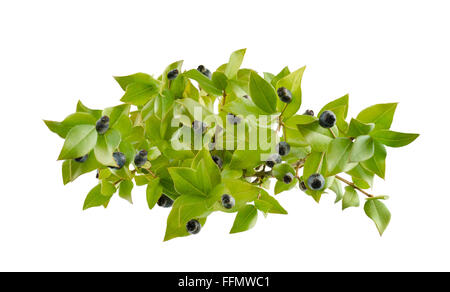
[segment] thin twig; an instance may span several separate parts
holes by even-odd
[[[373,198],[371,197],[375,197],[374,196],[368,193],[362,189],[358,187],[353,183],[337,175],[335,175],[336,178],[349,185],[355,189],[359,191],[368,197]]]

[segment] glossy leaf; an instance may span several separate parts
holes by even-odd
[[[376,199],[372,200],[367,200],[364,206],[364,210],[367,216],[371,219],[372,219],[376,226],[379,232],[380,236],[383,234],[389,223],[391,218],[391,214],[390,212],[384,204],[380,201]]]
[[[402,147],[407,145],[413,142],[420,135],[418,134],[414,134],[397,132],[388,130],[378,130],[370,133],[370,136],[375,140],[387,146],[392,147]]]
[[[60,154],[58,160],[72,159],[84,156],[84,155],[89,153],[94,147],[97,141],[97,133],[94,125],[79,125],[72,128],[68,133],[64,144]]]
[[[273,87],[265,80],[256,73],[252,72],[250,75],[249,88],[251,98],[254,103],[262,110],[267,113],[271,114],[276,112],[277,96],[275,91]]]
[[[256,223],[257,219],[257,209],[252,205],[244,205],[238,212],[232,227],[230,231],[231,234],[246,231],[254,227]]]
[[[342,210],[344,210],[349,207],[358,207],[360,204],[359,196],[354,188],[350,186],[346,186],[345,188],[345,192],[343,196],[342,203]]]

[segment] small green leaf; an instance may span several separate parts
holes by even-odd
[[[281,79],[290,74],[292,74],[287,66],[283,68],[277,75],[272,77],[271,81],[268,82],[271,82],[272,86],[276,88],[277,86],[277,82]]]
[[[369,218],[373,220],[379,232],[380,236],[383,234],[390,221],[391,217],[391,214],[385,205],[380,201],[376,199],[372,200],[367,200],[364,206],[364,210],[366,214]]]
[[[361,162],[361,164],[364,168],[369,170],[370,171],[371,171],[381,178],[385,179],[385,169],[387,152],[385,146],[380,143],[381,142],[374,141],[374,153],[373,157],[368,160]]]
[[[331,176],[343,172],[350,170],[358,164],[356,163],[351,163],[349,160],[350,154],[352,150],[352,141],[347,138],[335,138],[329,145],[326,156],[327,158],[327,176]]]
[[[365,109],[359,113],[356,119],[364,123],[375,123],[375,129],[389,129],[392,123],[394,114],[398,103],[387,103],[385,104],[379,104],[371,106]]]
[[[182,74],[185,76],[198,82],[200,87],[208,93],[213,95],[217,95],[217,96],[222,94],[222,90],[216,87],[216,86],[213,81],[197,70],[196,69],[192,69]]]
[[[231,79],[235,78],[238,71],[242,63],[246,50],[247,49],[241,49],[232,53],[229,60],[228,64],[226,66],[224,73],[229,79]]]
[[[373,186],[373,182],[374,174],[368,170],[365,169],[359,164],[351,170],[346,173],[352,176],[352,178],[353,182],[359,187],[363,189],[367,189],[372,187]]]
[[[258,165],[262,163],[261,154],[263,153],[257,150],[236,150],[233,154],[232,159],[230,164],[230,168],[235,169],[252,169]]]
[[[346,186],[345,189],[345,191],[342,202],[342,210],[344,210],[349,207],[358,207],[360,204],[359,196],[358,195],[354,188],[350,186]]]
[[[328,188],[331,190],[336,194],[336,198],[335,203],[339,202],[343,197],[343,193],[341,183],[336,179],[334,179],[332,185]]]
[[[81,175],[92,171],[102,166],[96,160],[93,152],[90,152],[88,158],[85,162],[81,163],[76,161],[72,159],[66,160],[63,163],[62,168],[63,182],[65,186],[68,182],[72,182]]]
[[[297,125],[297,127],[300,132],[306,140],[311,146],[314,151],[321,152],[325,152],[328,148],[329,145],[333,139],[333,135],[331,134],[330,129],[325,129],[320,126],[318,121],[309,124],[301,125]]]
[[[101,183],[101,194],[105,196],[110,197],[115,193],[117,189],[116,188],[112,182],[106,180],[102,180]]]
[[[256,223],[257,219],[257,209],[252,205],[246,205],[242,207],[241,207],[238,212],[235,219],[234,223],[230,231],[231,234],[246,231],[252,228],[253,228]]]
[[[94,125],[79,125],[72,128],[67,135],[66,139],[60,154],[58,160],[62,160],[78,158],[83,156],[90,152],[94,147],[97,141],[97,133]]]
[[[118,146],[120,145],[121,139],[120,133],[114,129],[110,129],[104,134],[98,136],[97,144],[95,145],[94,150],[95,156],[98,161],[102,164],[106,166],[117,166],[113,158],[113,153]]]
[[[121,182],[119,186],[119,196],[132,204],[132,197],[131,193],[134,186],[133,182],[130,180],[125,180]]]
[[[205,216],[207,216],[211,213],[211,209],[208,207],[206,199],[198,196],[183,195],[179,197],[175,200],[170,213],[167,220],[167,226],[164,241],[172,239],[176,237],[188,236],[189,234],[186,229],[186,223],[193,219],[197,219],[203,226],[206,220]]]
[[[347,136],[351,137],[355,137],[369,134],[374,128],[374,124],[372,123],[368,123],[370,124],[363,123],[357,120],[352,118],[350,122],[347,134]]]
[[[101,193],[101,184],[99,184],[91,190],[88,194],[84,202],[83,209],[84,210],[94,207],[103,206],[106,208],[111,198],[111,196],[106,196]]]
[[[374,142],[372,138],[368,135],[364,135],[356,138],[353,144],[353,146],[350,155],[350,161],[354,162],[358,162],[367,160],[371,158],[374,154]]]
[[[202,190],[203,186],[201,182],[199,182],[197,172],[191,168],[181,167],[173,167],[168,169],[169,173],[173,180],[175,189],[180,195],[201,196],[205,197],[209,195]]]
[[[146,191],[146,196],[147,202],[149,209],[152,209],[155,205],[160,197],[161,197],[163,190],[163,189],[160,183],[160,178],[155,178],[148,183]]]
[[[91,115],[96,119],[98,120],[101,116],[102,115],[102,111],[101,110],[91,109],[87,107],[79,100],[77,104],[76,111],[76,112],[87,113]]]
[[[250,76],[249,87],[250,94],[253,102],[262,110],[270,114],[274,113],[276,112],[277,96],[275,91],[273,87],[265,80],[256,73],[251,72]]]
[[[254,201],[255,205],[256,208],[264,213],[285,214],[287,214],[287,212],[279,203],[276,199],[271,196],[265,191],[261,191],[261,195]]]
[[[152,84],[156,82],[155,79],[151,76],[147,74],[143,73],[137,73],[132,75],[124,76],[114,76],[114,79],[118,82],[120,86],[124,91],[127,89],[128,85],[135,83],[146,84]]]
[[[274,190],[274,194],[276,195],[293,188],[297,185],[298,181],[297,177],[296,179],[295,177],[290,184],[287,184],[282,181],[278,180],[276,182]]]
[[[121,99],[121,101],[127,103],[132,104],[137,106],[141,106],[145,104],[153,97],[158,93],[159,89],[156,82],[152,84],[133,83],[128,85],[125,93]]]
[[[388,130],[378,130],[371,132],[370,135],[373,139],[387,146],[392,147],[402,147],[407,145],[414,141],[419,135],[420,134],[414,134],[397,132]]]

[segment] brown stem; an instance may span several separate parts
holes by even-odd
[[[373,198],[371,197],[375,197],[374,196],[368,193],[362,189],[358,187],[353,183],[337,175],[335,175],[335,179],[336,178],[347,184],[355,189],[359,191],[368,197]]]
[[[333,132],[331,128],[329,128],[330,131],[334,138],[336,138],[336,136],[334,132]]]

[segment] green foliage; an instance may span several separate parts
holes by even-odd
[[[375,224],[380,234],[384,232],[392,216],[382,201],[388,196],[375,196],[365,191],[373,186],[375,176],[385,179],[387,147],[403,147],[414,141],[419,135],[392,131],[391,127],[397,103],[377,104],[364,109],[355,118],[347,119],[349,108],[349,96],[345,95],[324,105],[316,116],[303,115],[301,85],[305,67],[292,71],[286,66],[277,74],[266,72],[262,75],[254,70],[241,68],[246,50],[242,49],[232,53],[228,61],[210,75],[194,69],[182,71],[183,60],[168,65],[158,79],[144,73],[114,77],[123,91],[120,104],[103,110],[89,108],[79,101],[74,112],[60,122],[43,120],[49,129],[65,140],[58,158],[62,163],[62,176],[64,185],[87,173],[97,172],[98,183],[86,196],[83,209],[101,206],[106,207],[115,195],[131,203],[134,186],[145,186],[148,208],[153,209],[163,194],[174,200],[167,222],[164,241],[189,235],[185,225],[192,220],[197,220],[203,228],[207,217],[214,212],[237,213],[230,234],[250,230],[256,223],[259,211],[265,216],[288,213],[269,192],[274,179],[273,190],[276,195],[299,187],[316,202],[331,191],[336,194],[335,203],[342,201],[342,209],[360,206],[360,193],[367,197],[363,210]],[[290,152],[271,168],[266,161],[273,154],[280,139],[290,144]],[[317,119],[323,111],[332,111],[336,117],[336,124],[330,128],[323,128]],[[315,191],[306,183],[312,174],[321,174],[325,180],[324,188]],[[278,87],[286,87],[292,94],[292,101],[288,104],[281,102],[277,95]],[[103,116],[109,116],[109,127],[103,135],[97,132],[97,121]],[[135,155],[142,150],[147,151],[146,162],[137,167],[134,162]],[[221,198],[226,193],[235,200],[230,207],[222,205]],[[205,123],[204,131],[198,134],[192,125],[194,120]],[[113,155],[121,152],[126,161],[121,168]],[[179,75],[170,81],[166,73],[178,69]],[[230,125],[228,113],[235,115],[238,122]],[[275,123],[274,127],[262,123],[262,116]],[[254,139],[258,141],[257,145],[251,144]],[[183,139],[189,134],[190,139]]]

